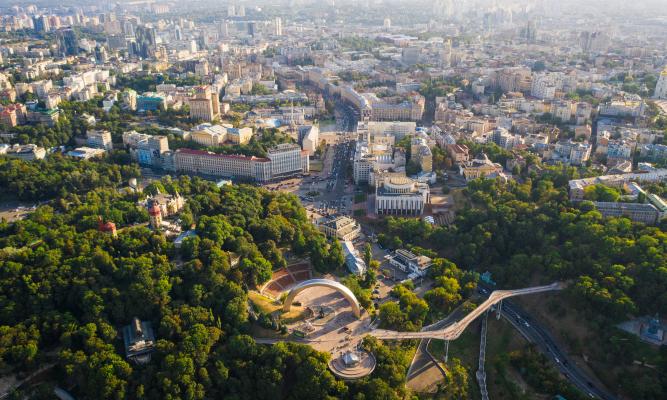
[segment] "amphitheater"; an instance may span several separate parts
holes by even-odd
[[[312,270],[308,263],[298,263],[279,269],[274,272],[271,280],[269,281],[261,288],[260,293],[276,299],[280,298],[281,294],[287,291],[298,283],[308,280],[312,278]]]

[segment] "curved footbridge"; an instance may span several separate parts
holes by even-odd
[[[459,321],[439,330],[429,331],[425,330],[418,332],[402,332],[378,329],[372,330],[368,334],[382,340],[432,339],[448,340],[448,341],[457,339],[467,327],[471,323],[477,318],[497,303],[502,303],[502,300],[511,297],[534,294],[551,291],[560,290],[564,288],[564,284],[556,282],[550,285],[513,290],[497,290],[491,293],[488,298],[475,309]]]

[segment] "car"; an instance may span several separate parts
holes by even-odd
[[[523,323],[526,327],[530,327],[530,324],[526,321],[523,322]]]

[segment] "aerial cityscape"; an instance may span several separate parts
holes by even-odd
[[[667,0],[138,0],[0,0],[0,399],[301,400],[478,400],[667,400]]]

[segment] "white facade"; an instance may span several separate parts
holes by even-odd
[[[410,215],[417,216],[423,213],[425,205],[429,202],[430,196],[430,191],[427,184],[418,183],[408,178],[402,178],[396,177],[385,180],[376,189],[376,213],[380,215]]]
[[[661,73],[656,86],[654,96],[659,99],[667,99],[667,66]]]
[[[319,143],[319,126],[314,125],[301,128],[299,133],[300,139],[302,146],[303,151],[307,152],[310,157],[315,153]]]
[[[110,150],[113,148],[111,134],[109,131],[89,131],[87,134],[87,146],[94,148],[98,148],[106,150]]]
[[[238,178],[253,179],[261,182],[271,180],[271,164],[270,160],[265,158],[249,157],[238,155],[229,155],[217,154],[204,151],[185,149],[178,149],[174,155],[174,164],[177,171],[214,176],[233,177]]]
[[[288,176],[309,171],[309,163],[307,153],[303,153],[299,146],[294,144],[281,144],[268,151],[268,158],[271,162],[271,172],[273,178],[285,177]]]

